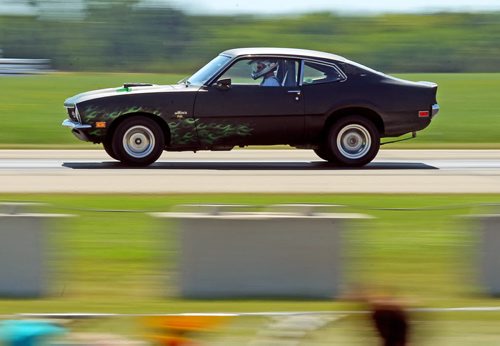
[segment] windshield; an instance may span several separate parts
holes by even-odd
[[[232,58],[224,55],[219,55],[203,67],[190,77],[187,81],[189,84],[200,85],[204,84],[218,71]]]

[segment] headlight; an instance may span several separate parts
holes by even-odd
[[[67,114],[68,112],[68,117],[73,121],[81,123],[81,119],[77,108],[76,105],[69,105],[71,106],[66,106]]]
[[[81,117],[80,117],[78,109],[76,105],[75,105],[74,109],[76,120],[77,118],[77,121],[81,123]]]

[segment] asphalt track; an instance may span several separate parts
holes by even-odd
[[[354,169],[338,168],[323,162],[311,150],[236,150],[228,152],[166,153],[154,164],[146,168],[126,168],[107,156],[103,150],[0,150],[0,193],[437,193],[500,193],[500,150],[382,150],[374,161],[365,167]]]

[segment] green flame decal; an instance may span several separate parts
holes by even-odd
[[[80,110],[80,115],[81,113],[83,123],[87,124],[91,124],[99,121],[103,121],[109,124],[115,119],[120,116],[126,114],[143,112],[144,113],[154,114],[160,117],[161,113],[161,110],[140,106],[133,106],[124,108],[120,108],[102,107],[92,105],[87,107]],[[89,136],[103,137],[108,129],[94,129],[88,132]]]
[[[252,129],[249,125],[245,124],[215,123],[200,123],[199,119],[188,118],[178,121],[173,121],[168,123],[171,134],[171,142],[175,145],[180,145],[193,144],[196,139],[191,131],[196,127],[197,135],[202,146],[210,146],[224,138],[236,136],[247,136],[251,134]]]
[[[107,108],[95,106],[89,106],[81,111],[83,118],[83,123],[92,123],[96,121],[104,121],[108,122],[113,120],[118,117],[125,114],[142,112],[147,113],[154,114],[160,116],[161,114],[161,110],[140,106],[133,106],[126,108]]]
[[[246,124],[239,124],[217,123],[207,123],[205,124],[200,124],[197,128],[198,135],[201,143],[206,145],[210,145],[224,138],[238,136],[247,136],[251,134],[252,129]]]
[[[197,145],[198,141],[203,146],[210,146],[224,138],[239,136],[247,136],[251,134],[252,128],[247,124],[235,124],[227,122],[216,122],[200,123],[200,119],[188,118],[183,119],[172,119],[168,124],[171,136],[171,145],[178,146]],[[91,105],[81,110],[83,123],[92,124],[98,121],[104,121],[110,123],[119,116],[134,113],[145,113],[154,114],[158,116],[162,115],[161,110],[142,106],[134,106],[122,108],[102,107]],[[105,135],[107,129],[93,129],[87,133],[91,136],[100,137]]]

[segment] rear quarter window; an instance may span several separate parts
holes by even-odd
[[[333,65],[309,61],[304,61],[302,82],[304,86],[305,85],[317,84],[338,82],[342,81],[346,79],[346,77],[342,71],[337,67]]]

